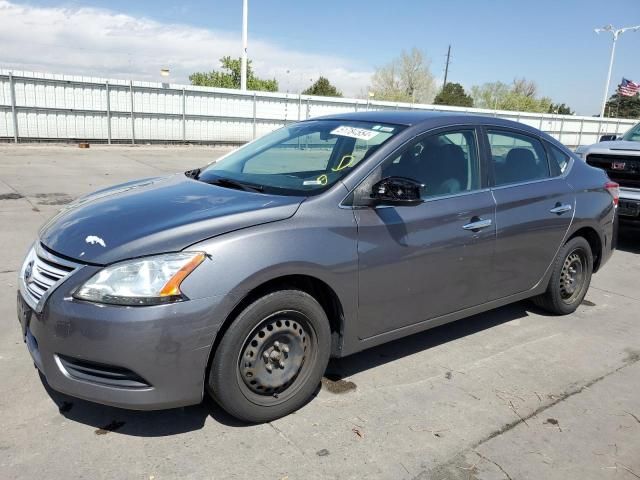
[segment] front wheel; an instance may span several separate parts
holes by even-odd
[[[589,243],[582,237],[575,237],[570,240],[561,248],[553,265],[553,270],[548,287],[545,293],[532,299],[536,305],[552,313],[563,315],[573,313],[582,302],[589,288],[593,267],[593,256]]]
[[[330,353],[330,331],[328,319],[321,305],[311,296],[299,290],[281,290],[263,296],[244,309],[233,322],[225,333],[214,355],[208,381],[209,391],[222,408],[235,417],[248,422],[267,422],[291,413],[305,404],[319,384],[328,362]]]

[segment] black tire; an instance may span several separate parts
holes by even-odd
[[[582,237],[573,237],[560,250],[554,262],[552,273],[546,292],[531,299],[535,304],[541,308],[557,315],[566,315],[574,312],[583,300],[589,288],[593,267],[593,255],[589,243]]]
[[[298,290],[281,290],[263,296],[246,307],[229,326],[215,352],[208,379],[209,392],[216,402],[230,414],[241,420],[254,423],[268,422],[286,415],[302,407],[309,399],[317,388],[326,369],[330,354],[331,337],[328,318],[322,307],[311,295]]]

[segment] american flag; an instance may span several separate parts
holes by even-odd
[[[619,94],[625,96],[633,96],[637,94],[640,90],[640,84],[636,83],[625,78],[623,78],[621,83],[618,88]]]

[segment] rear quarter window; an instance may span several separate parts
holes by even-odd
[[[570,159],[569,155],[568,155],[561,150],[550,143],[546,143],[549,154],[549,158],[550,168],[552,176],[559,176],[563,174],[566,170],[569,164]]]

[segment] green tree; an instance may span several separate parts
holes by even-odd
[[[436,96],[433,103],[439,105],[444,105],[468,107],[473,107],[473,99],[468,95],[466,93],[462,85],[455,83],[447,83]]]
[[[318,80],[315,83],[301,93],[308,95],[324,96],[329,97],[342,97],[342,93],[333,85],[330,82],[326,77],[320,76]]]
[[[547,113],[559,114],[564,115],[573,115],[576,113],[575,112],[571,110],[571,108],[563,103],[561,104],[554,104],[552,103],[549,108],[548,112]]]
[[[472,87],[471,92],[475,106],[480,108],[519,111],[524,111],[544,113],[548,112],[549,108],[552,103],[550,98],[546,97],[537,97],[537,89],[536,84],[523,78],[521,79],[516,79],[509,85],[499,82],[486,83],[480,86],[476,86]]]
[[[409,52],[402,52],[400,56],[385,66],[378,68],[374,73],[370,90],[378,100],[409,102],[428,103],[433,100],[435,93],[435,82],[430,70],[430,61],[421,50],[414,48]]]
[[[605,117],[628,118],[636,119],[640,117],[640,95],[637,94],[633,96],[625,96],[614,93],[607,102],[605,108]]]
[[[213,70],[210,72],[196,72],[190,75],[189,79],[192,85],[235,89],[239,89],[241,85],[241,59],[232,58],[228,55],[220,59],[221,67],[219,71]],[[251,61],[247,61],[247,86],[248,90],[259,91],[267,91],[274,92],[278,91],[278,82],[274,79],[261,79],[256,77],[251,66]]]

